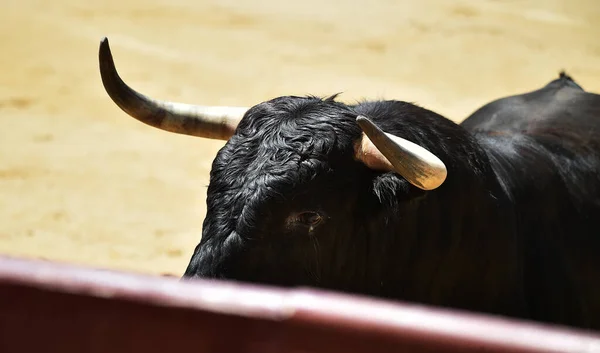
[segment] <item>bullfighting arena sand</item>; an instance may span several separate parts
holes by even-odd
[[[205,195],[212,158],[223,143],[163,132],[140,123],[122,113],[104,93],[96,63],[100,37],[108,35],[119,72],[136,89],[158,98],[201,104],[251,105],[279,95],[330,94],[342,91],[341,99],[350,102],[359,98],[394,98],[415,102],[457,121],[491,99],[536,88],[557,76],[560,69],[566,69],[583,87],[600,93],[600,0],[480,1],[422,0],[418,1],[368,0],[338,1],[145,0],[91,1],[3,0],[0,22],[0,253],[155,274],[181,275],[200,237],[205,208]]]

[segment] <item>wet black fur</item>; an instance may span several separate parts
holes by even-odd
[[[253,107],[214,160],[207,195],[207,212],[201,240],[183,277],[220,278],[286,286],[310,286],[596,329],[600,327],[600,96],[585,92],[568,76],[564,74],[541,89],[524,95],[503,98],[485,105],[459,125],[431,111],[402,101],[369,101],[350,106],[335,101],[335,97],[280,97]],[[426,192],[415,188],[397,174],[373,171],[353,159],[354,145],[362,133],[354,120],[359,113],[369,117],[387,132],[404,137],[432,151],[448,166],[448,178],[440,188]],[[319,211],[326,220],[311,233],[306,226],[285,222],[288,215],[303,211]]]

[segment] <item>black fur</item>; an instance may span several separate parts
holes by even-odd
[[[219,152],[212,166],[202,238],[183,277],[220,278],[286,286],[309,286],[502,315],[600,330],[600,96],[586,92],[563,72],[560,77],[538,91],[497,100],[479,109],[459,125],[429,110],[401,101],[368,101],[349,106],[335,101],[335,97],[280,97],[253,107],[245,116],[234,135]],[[432,151],[447,165],[448,177],[440,188],[426,192],[414,187],[397,174],[373,171],[354,159],[354,145],[362,133],[355,121],[357,114],[368,116],[386,132],[404,137]],[[324,221],[312,231],[292,216],[305,211],[319,212]]]

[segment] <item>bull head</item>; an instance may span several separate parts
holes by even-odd
[[[238,124],[249,108],[244,107],[204,106],[162,101],[150,98],[136,91],[123,82],[117,72],[107,38],[103,38],[100,45],[99,54],[100,71],[103,84],[109,96],[122,110],[137,120],[154,127],[171,132],[213,139],[227,140],[234,134]],[[356,143],[355,158],[373,170],[395,171],[413,185],[423,190],[431,190],[440,186],[448,174],[443,162],[436,156],[424,148],[403,138],[384,132],[366,117],[358,115],[356,120],[363,132],[360,140]]]

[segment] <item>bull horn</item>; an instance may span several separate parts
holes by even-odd
[[[356,120],[363,131],[362,138],[357,146],[356,157],[371,169],[395,171],[413,185],[424,190],[432,190],[440,186],[446,180],[447,172],[445,164],[435,155],[421,146],[400,137],[384,132],[365,116],[358,116]]]
[[[101,77],[105,90],[114,102],[125,112],[137,120],[154,127],[171,132],[213,139],[228,140],[234,133],[239,122],[249,108],[218,106],[201,106],[156,100],[148,97],[136,91],[123,82],[115,67],[108,40],[105,36],[101,41],[99,51],[99,62]]]

